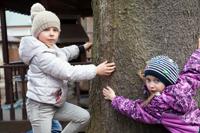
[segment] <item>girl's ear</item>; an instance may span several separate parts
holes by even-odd
[[[139,70],[138,73],[139,77],[144,81],[144,84],[146,82],[145,77],[144,70]]]

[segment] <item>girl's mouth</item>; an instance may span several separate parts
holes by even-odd
[[[55,40],[53,39],[47,39],[51,42],[53,42]]]
[[[153,94],[157,92],[153,90],[149,92],[151,92],[151,94]]]

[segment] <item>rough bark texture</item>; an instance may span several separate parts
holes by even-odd
[[[93,63],[97,65],[106,60],[110,62],[115,62],[116,66],[116,70],[110,77],[102,76],[98,76],[92,81],[90,91],[90,110],[91,118],[87,129],[87,133],[161,133],[169,132],[161,125],[150,125],[137,122],[127,117],[122,115],[114,110],[111,105],[111,102],[105,100],[102,94],[102,89],[108,85],[115,90],[116,94],[134,100],[139,99],[146,99],[146,97],[141,89],[143,82],[138,75],[138,70],[143,70],[148,60],[157,55],[166,55],[168,56],[178,63],[180,72],[189,57],[197,47],[197,42],[199,35],[200,19],[199,10],[200,6],[198,0],[120,0],[93,0],[92,4],[93,6],[94,28],[93,42],[92,57]],[[198,98],[200,94],[197,91],[196,98],[197,103],[199,102]]]

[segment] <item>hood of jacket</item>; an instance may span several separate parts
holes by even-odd
[[[20,57],[25,64],[29,65],[32,59],[36,54],[37,52],[42,50],[44,49],[48,49],[48,47],[43,43],[34,37],[30,36],[31,37],[23,37],[21,40],[19,48],[19,53]]]

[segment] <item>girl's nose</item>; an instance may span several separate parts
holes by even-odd
[[[51,36],[54,35],[54,34],[53,30],[50,30],[50,34]]]
[[[150,88],[154,88],[154,83],[150,83]]]

